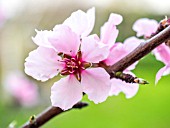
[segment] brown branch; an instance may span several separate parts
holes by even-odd
[[[43,112],[41,113],[32,121],[30,121],[23,125],[22,128],[37,128],[41,126],[48,121],[54,117],[60,114],[61,113],[66,112],[65,110],[64,112],[61,108],[57,107],[52,107],[52,106],[48,108]],[[78,102],[78,103],[74,105],[72,109],[80,109],[85,107],[89,105],[88,104],[83,102]],[[67,111],[72,110],[70,109],[68,110]]]
[[[109,74],[110,74],[111,78],[115,77],[114,76],[113,72],[123,71],[124,70],[135,62],[137,61],[149,53],[155,48],[164,42],[166,42],[169,38],[170,40],[170,26],[169,26],[162,31],[150,39],[143,43],[133,51],[129,54],[113,65],[109,67],[104,67]],[[62,108],[56,107],[50,107],[44,112],[39,115],[35,120],[36,121],[30,122],[28,123],[23,126],[23,128],[37,128],[45,123],[55,116],[59,115],[61,113],[66,112],[61,109]],[[77,103],[79,104],[74,105],[73,109],[74,108],[82,108],[88,105],[81,102]]]
[[[113,70],[115,72],[126,70],[125,69],[143,57],[149,53],[155,48],[164,42],[165,42],[170,39],[170,26],[169,26],[162,31],[150,39],[149,39],[145,42],[142,43],[133,51],[119,61],[115,63],[115,64],[111,66],[106,69],[109,74],[110,74],[111,78],[115,77],[113,76],[115,75],[112,75]]]

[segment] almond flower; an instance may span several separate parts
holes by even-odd
[[[34,83],[26,78],[24,75],[18,72],[13,72],[15,73],[12,73],[7,77],[5,82],[5,86],[4,86],[6,90],[9,94],[15,98],[15,100],[23,106],[26,107],[31,107],[37,104],[39,99],[38,92],[38,90],[35,84],[36,83]]]
[[[109,48],[101,43],[97,35],[88,36],[94,26],[95,12],[94,7],[86,12],[84,12],[79,10],[73,13],[70,17],[66,19],[63,24],[56,25],[52,31],[37,31],[37,35],[33,39],[34,43],[38,44],[38,48],[30,53],[26,59],[25,66],[25,72],[29,75],[38,80],[45,81],[59,74],[63,77],[59,81],[55,82],[51,89],[51,101],[53,106],[59,107],[65,110],[69,109],[75,104],[81,100],[83,95],[83,92],[87,94],[89,99],[97,103],[104,102],[109,95],[109,92],[111,87],[110,82],[110,77],[106,71],[102,68],[98,67],[92,67],[92,63],[98,63],[101,61],[106,59],[109,53]]]
[[[170,48],[164,44],[159,45],[158,47],[153,50],[153,54],[155,55],[156,59],[164,63],[166,65],[158,71],[156,75],[156,79],[155,83],[157,83],[161,78],[163,76],[170,74]],[[133,29],[137,32],[137,35],[144,36],[146,37],[151,35],[151,34],[155,32],[158,27],[158,22],[154,20],[150,19],[143,18],[138,20],[134,23],[134,26],[132,27],[137,29]]]
[[[123,20],[122,16],[118,14],[112,13],[109,18],[107,22],[101,27],[101,33],[100,37],[102,42],[106,45],[109,46],[109,55],[103,62],[107,65],[109,66],[112,65],[121,59],[128,54],[138,46],[143,40],[138,39],[134,37],[131,37],[125,40],[123,44],[118,42],[116,44],[115,42],[119,32],[117,28],[117,24],[118,26],[122,21]],[[114,95],[118,95],[121,91],[122,92],[126,95],[126,98],[130,98],[136,95],[137,91],[138,93],[139,86],[140,85],[136,84],[127,83],[118,79],[112,78],[111,81],[111,90],[109,94],[110,96]],[[136,63],[132,65],[125,70],[125,73],[128,73],[133,74],[129,71],[134,69],[137,62]],[[133,75],[134,77],[134,74]]]

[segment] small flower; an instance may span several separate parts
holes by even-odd
[[[39,99],[37,87],[36,87],[35,83],[34,83],[26,78],[25,76],[18,72],[13,72],[15,73],[11,73],[6,79],[5,86],[6,91],[18,101],[16,102],[19,102],[22,106],[29,107],[33,106],[37,104]]]
[[[134,37],[129,37],[131,38],[126,39],[123,44],[121,43],[115,43],[111,49],[110,48],[110,53],[107,59],[103,61],[108,65],[112,65],[124,57],[136,48],[136,47],[143,41]],[[112,84],[111,88],[110,95],[117,95],[121,92],[123,92],[126,96],[126,98],[130,98],[134,96],[138,92],[139,86],[138,84],[133,84],[127,83],[118,79],[112,78],[114,79],[111,79]],[[134,69],[138,62],[136,62],[125,70],[125,73],[131,74],[133,74],[129,71]],[[134,73],[133,76],[135,76]]]
[[[118,42],[116,44],[115,42],[119,32],[116,25],[118,25],[122,22],[122,18],[123,19],[121,15],[112,13],[109,18],[109,19],[101,28],[101,33],[100,38],[101,36],[101,42],[109,47],[110,50],[109,55],[105,60],[103,60],[104,63],[109,66],[112,65],[117,62],[128,54],[138,46],[143,40],[138,39],[135,37],[131,37],[125,40],[123,44]],[[113,78],[112,80],[111,78],[111,87],[110,96],[114,95],[118,95],[121,91],[122,92],[126,95],[126,98],[130,98],[133,97],[137,93],[139,86],[138,84],[133,84],[127,83],[118,79]],[[137,62],[126,69],[126,72],[130,73],[130,70],[133,70],[138,62]]]
[[[59,80],[60,81],[55,82],[51,89],[51,101],[53,106],[59,107],[65,110],[69,109],[75,104],[81,100],[83,95],[83,92],[87,94],[89,99],[97,103],[104,102],[109,95],[110,87],[110,77],[108,73],[104,69],[99,67],[95,68],[91,67],[92,63],[98,63],[103,60],[106,59],[109,53],[109,49],[108,46],[103,46],[99,39],[96,35],[87,36],[90,32],[92,28],[93,24],[89,17],[93,15],[94,7],[85,13],[81,11],[74,12],[64,23],[60,25],[56,25],[52,31],[44,31],[38,32],[36,36],[33,40],[39,46],[36,50],[32,51],[26,59],[25,66],[25,72],[29,75],[33,77],[38,80],[45,81],[59,74],[64,77]],[[80,22],[77,22],[77,16],[81,19]],[[84,25],[83,19],[87,20]],[[94,19],[94,17],[91,18]]]
[[[170,74],[170,50],[169,46],[165,45],[166,44],[161,44],[161,45],[154,49],[152,53],[155,55],[156,59],[164,63],[166,65],[158,71],[156,75],[156,78],[155,83],[157,83],[161,78],[163,76]],[[146,38],[148,35],[148,37],[157,30],[158,26],[158,22],[157,21],[144,18],[145,19],[140,19],[135,22],[134,27],[135,28],[137,29],[133,29],[137,32],[137,35],[142,36],[143,34]],[[162,26],[165,26],[169,23],[169,19],[165,18],[165,19],[160,22],[164,25]]]

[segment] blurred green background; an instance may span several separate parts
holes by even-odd
[[[43,83],[35,80],[28,76],[27,77],[38,85],[40,100],[39,104],[33,107],[24,107],[15,103],[9,94],[4,89],[5,83],[4,81],[10,72],[19,71],[24,73],[24,60],[30,51],[34,50],[37,46],[32,42],[31,37],[36,35],[34,29],[43,30],[50,30],[57,24],[61,23],[74,11],[80,9],[85,11],[93,6],[96,6],[96,24],[92,33],[96,33],[99,34],[100,27],[107,21],[110,13],[112,12],[121,14],[124,18],[124,20],[122,24],[118,26],[120,32],[117,41],[123,42],[127,37],[136,35],[134,31],[132,31],[132,26],[136,19],[144,17],[160,20],[164,18],[165,15],[169,15],[169,11],[167,7],[170,6],[169,2],[164,3],[164,0],[160,1],[152,1],[143,0],[145,1],[134,0],[130,1],[118,0],[93,0],[80,1],[76,0],[71,1],[53,0],[37,0],[36,2],[31,0],[15,0],[12,2],[9,0],[0,0],[0,8],[2,8],[6,14],[4,19],[0,25],[0,93],[0,128],[7,128],[11,122],[16,121],[17,123],[16,127],[20,126],[28,120],[31,115],[35,115],[39,113],[49,106],[50,106],[50,88],[52,85],[58,78],[53,79]],[[42,128],[117,128],[170,128],[170,75],[162,78],[156,86],[154,84],[156,72],[164,65],[162,63],[157,61],[153,55],[149,54],[141,60],[133,72],[139,77],[146,79],[151,84],[147,85],[141,85],[139,91],[136,96],[130,99],[126,99],[123,94],[116,96],[110,97],[103,103],[96,105],[88,100],[86,96],[82,100],[89,102],[89,106],[80,110],[72,110],[62,114],[54,118],[44,125]]]

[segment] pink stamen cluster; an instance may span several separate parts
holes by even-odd
[[[78,81],[81,81],[81,74],[82,70],[84,70],[92,65],[91,64],[91,63],[86,62],[82,60],[81,51],[79,51],[75,57],[73,56],[72,56],[65,54],[61,54],[63,53],[59,54],[62,55],[62,59],[63,58],[61,62],[64,62],[65,66],[64,69],[59,73],[62,75],[67,75],[74,74]]]

